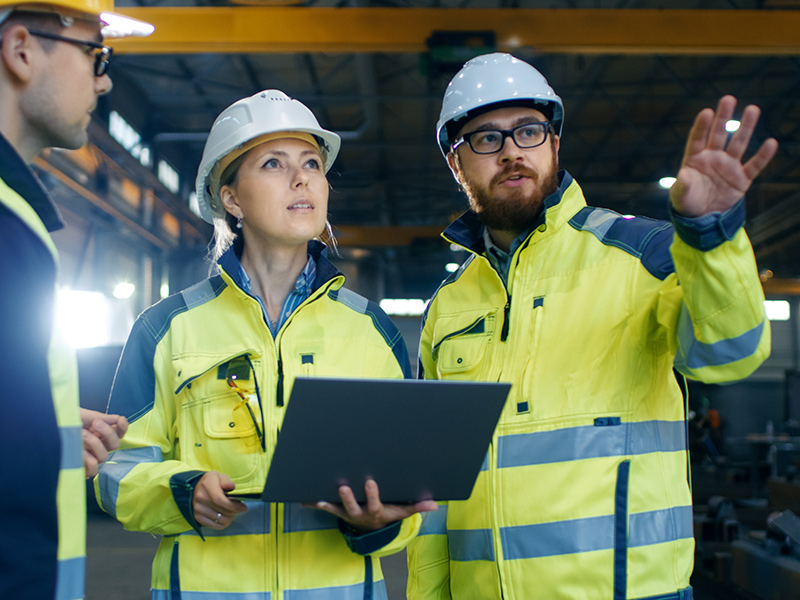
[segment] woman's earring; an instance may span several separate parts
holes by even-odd
[[[238,217],[237,215],[237,220],[236,227],[237,229],[241,229],[242,227],[242,218],[240,214]]]

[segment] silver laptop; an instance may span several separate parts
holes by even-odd
[[[365,500],[363,485],[370,477],[378,483],[382,502],[398,504],[430,499],[444,501],[468,498],[487,455],[488,448],[511,386],[507,383],[466,382],[417,380],[297,378],[294,383],[262,496],[266,502],[340,502],[338,487],[343,484],[350,485],[359,503]]]

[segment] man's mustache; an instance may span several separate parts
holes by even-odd
[[[539,173],[525,165],[517,164],[506,165],[502,171],[493,177],[490,183],[492,185],[496,185],[515,175],[520,175],[530,178],[533,182],[538,182],[539,178]]]

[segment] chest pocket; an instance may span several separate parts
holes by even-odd
[[[195,467],[206,470],[217,470],[230,476],[239,487],[255,479],[266,466],[261,446],[261,410],[256,393],[253,369],[259,369],[260,359],[254,352],[234,356],[184,355],[173,360],[176,383],[175,393],[180,409],[176,435],[183,460]]]
[[[432,356],[435,362],[438,376],[442,379],[479,379],[490,370],[489,360],[491,356],[490,350],[496,321],[495,313],[487,314],[473,312],[451,316],[440,316],[435,323],[432,351]]]

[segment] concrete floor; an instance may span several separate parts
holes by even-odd
[[[89,512],[88,516],[87,543],[86,600],[150,600],[150,573],[152,561],[159,539],[149,534],[126,531],[118,522],[105,514]],[[403,552],[381,560],[387,587],[389,600],[406,600],[405,587],[407,575],[406,556]]]

